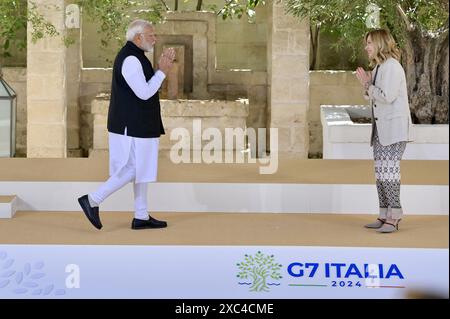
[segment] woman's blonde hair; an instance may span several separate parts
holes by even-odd
[[[394,39],[388,30],[384,29],[378,29],[367,32],[364,38],[366,44],[369,36],[370,36],[372,42],[375,50],[374,55],[370,59],[370,66],[374,66],[382,63],[386,61],[390,57],[400,60],[401,54]]]

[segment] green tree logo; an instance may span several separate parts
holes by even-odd
[[[251,282],[239,282],[240,285],[250,285],[249,291],[261,292],[262,291],[269,292],[269,286],[276,285],[281,285],[278,283],[269,283],[267,279],[280,280],[282,277],[279,271],[283,265],[277,263],[274,258],[274,255],[265,255],[259,251],[253,256],[245,254],[245,261],[236,264],[240,271],[237,275],[237,277],[243,280],[247,280],[251,279]]]

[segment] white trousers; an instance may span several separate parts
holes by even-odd
[[[136,177],[136,170],[135,145],[134,141],[131,141],[131,148],[127,163],[121,169],[116,172],[104,183],[95,191],[89,195],[99,206],[106,198],[130,182],[134,181],[135,219],[149,220],[147,205],[147,183],[135,183]]]

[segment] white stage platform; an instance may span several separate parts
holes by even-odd
[[[173,164],[165,159],[160,161],[158,182],[150,185],[148,193],[149,207],[154,216],[168,221],[169,228],[160,230],[134,231],[130,229],[133,207],[133,193],[131,184],[114,194],[101,205],[103,228],[100,232],[89,224],[78,206],[77,198],[95,189],[108,177],[107,160],[102,159],[0,159],[0,215],[5,218],[0,220],[0,298],[71,298],[236,299],[381,298],[385,299],[408,298],[410,292],[431,293],[448,298],[449,251],[448,246],[448,161],[402,161],[402,184],[401,195],[405,218],[398,233],[385,235],[362,227],[378,212],[372,161],[280,160],[278,172],[271,176],[259,175],[257,166],[246,164],[233,165]]]

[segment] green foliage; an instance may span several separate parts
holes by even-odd
[[[128,25],[131,21],[137,18],[141,18],[156,23],[163,20],[162,13],[165,10],[161,1],[149,0],[134,1],[126,0],[77,0],[76,2],[83,10],[92,21],[96,21],[99,25],[98,33],[102,34],[101,41],[102,47],[107,47],[113,41],[119,43],[123,42],[125,32]]]
[[[415,1],[421,4],[415,7],[409,8],[406,13],[409,18],[416,21],[423,31],[433,34],[442,32],[446,27],[445,21],[448,20],[448,8],[446,8],[445,1],[425,1]]]
[[[131,21],[137,18],[141,18],[156,23],[163,21],[163,12],[170,10],[170,9],[164,0],[73,0],[72,2],[77,4],[89,19],[98,23],[99,27],[98,33],[101,33],[101,47],[106,49],[112,42],[123,43],[126,28]],[[4,56],[11,56],[11,48],[14,46],[20,50],[25,49],[27,42],[26,35],[27,23],[30,22],[32,26],[32,41],[34,42],[47,36],[55,36],[59,35],[55,27],[42,16],[33,2],[27,8],[27,0],[0,0],[0,51],[2,51]],[[62,40],[67,47],[74,42],[74,39],[69,36],[64,36]],[[202,8],[202,0],[196,0],[197,8]],[[217,7],[213,5],[208,5],[207,10],[216,10]],[[258,0],[251,0],[251,2],[258,2]],[[56,8],[61,11],[64,8]]]
[[[384,27],[388,28],[401,46],[403,42],[408,25],[420,29],[425,36],[437,36],[448,27],[448,12],[447,1],[437,0],[356,0],[349,1],[334,0],[286,0],[286,4],[287,12],[301,19],[309,18],[312,24],[319,26],[323,32],[337,33],[339,36],[334,46],[339,49],[345,47],[353,49],[353,59],[361,47],[364,34],[369,30],[365,23],[368,16],[366,9],[369,4],[376,4],[380,9],[380,27]]]
[[[99,28],[98,32],[102,35],[101,40],[101,47],[107,47],[113,41],[123,41],[124,36],[127,25],[134,19],[139,18],[145,19],[154,22],[159,22],[163,19],[162,14],[166,9],[161,0],[142,0],[138,1],[124,0],[74,0],[73,2],[79,5],[90,19],[99,23]],[[60,34],[53,25],[40,14],[36,6],[32,1],[28,7],[26,0],[0,0],[0,28],[1,50],[4,56],[10,56],[12,46],[22,50],[26,48],[27,41],[26,36],[27,23],[30,22],[32,26],[31,39],[34,42],[47,36],[56,36]],[[75,40],[67,36],[62,39],[67,46],[73,43]],[[58,8],[54,5],[52,9],[63,10],[63,8]]]
[[[10,51],[12,46],[16,46],[22,49],[26,47],[26,39],[18,39],[16,42],[15,40],[18,36],[18,31],[21,30],[26,29],[27,22],[26,15],[27,10],[25,2],[25,6],[23,1],[14,1],[0,0],[0,33],[1,45],[3,53],[5,57],[11,56]]]
[[[369,3],[376,3],[381,9],[381,26],[389,28],[401,46],[405,30],[405,23],[399,12],[400,7],[411,23],[422,30],[425,35],[436,36],[448,28],[448,5],[446,0],[354,0],[350,1],[334,0],[286,0],[287,12],[302,19],[308,16],[313,24],[320,26],[322,32],[336,34],[338,39],[333,46],[338,49],[344,47],[353,48],[353,60],[362,44],[362,36],[367,30],[365,22],[368,14],[365,9]],[[101,41],[102,47],[106,47],[113,41],[122,42],[126,27],[132,19],[141,18],[154,22],[163,21],[162,12],[170,9],[163,0],[74,0],[91,19],[99,23],[99,28],[98,32],[102,34]],[[27,0],[0,0],[0,45],[5,56],[9,56],[13,46],[23,50],[26,46],[26,37],[20,36],[26,33],[27,22],[32,23],[32,42],[47,36],[55,36],[59,34],[53,25],[47,21],[37,10],[34,4],[27,8]],[[213,10],[225,20],[234,17],[241,18],[245,16],[251,21],[255,16],[256,6],[265,5],[265,0],[226,0],[224,5],[219,11],[215,5],[206,6],[208,10]],[[65,36],[64,41],[67,46],[74,40]]]
[[[256,13],[255,10],[258,5],[265,5],[265,0],[225,0],[225,4],[217,13],[217,15],[222,16],[223,20],[230,19],[236,17],[239,19],[246,15],[251,22],[254,18]]]
[[[54,26],[50,23],[37,11],[36,6],[32,1],[31,6],[28,8],[26,0],[0,0],[0,29],[1,49],[3,56],[7,57],[11,56],[11,50],[15,47],[21,50],[26,49],[27,39],[22,34],[26,34],[27,22],[30,22],[32,26],[31,40],[35,42],[45,36],[55,36],[59,34]]]
[[[31,6],[28,10],[28,15],[27,20],[31,23],[32,27],[32,42],[35,43],[40,39],[47,35],[50,36],[56,36],[60,33],[56,30],[55,26],[48,22],[38,11],[35,3],[31,2]],[[55,9],[62,10],[56,6],[52,6]],[[50,8],[51,6],[48,5],[46,6]]]

